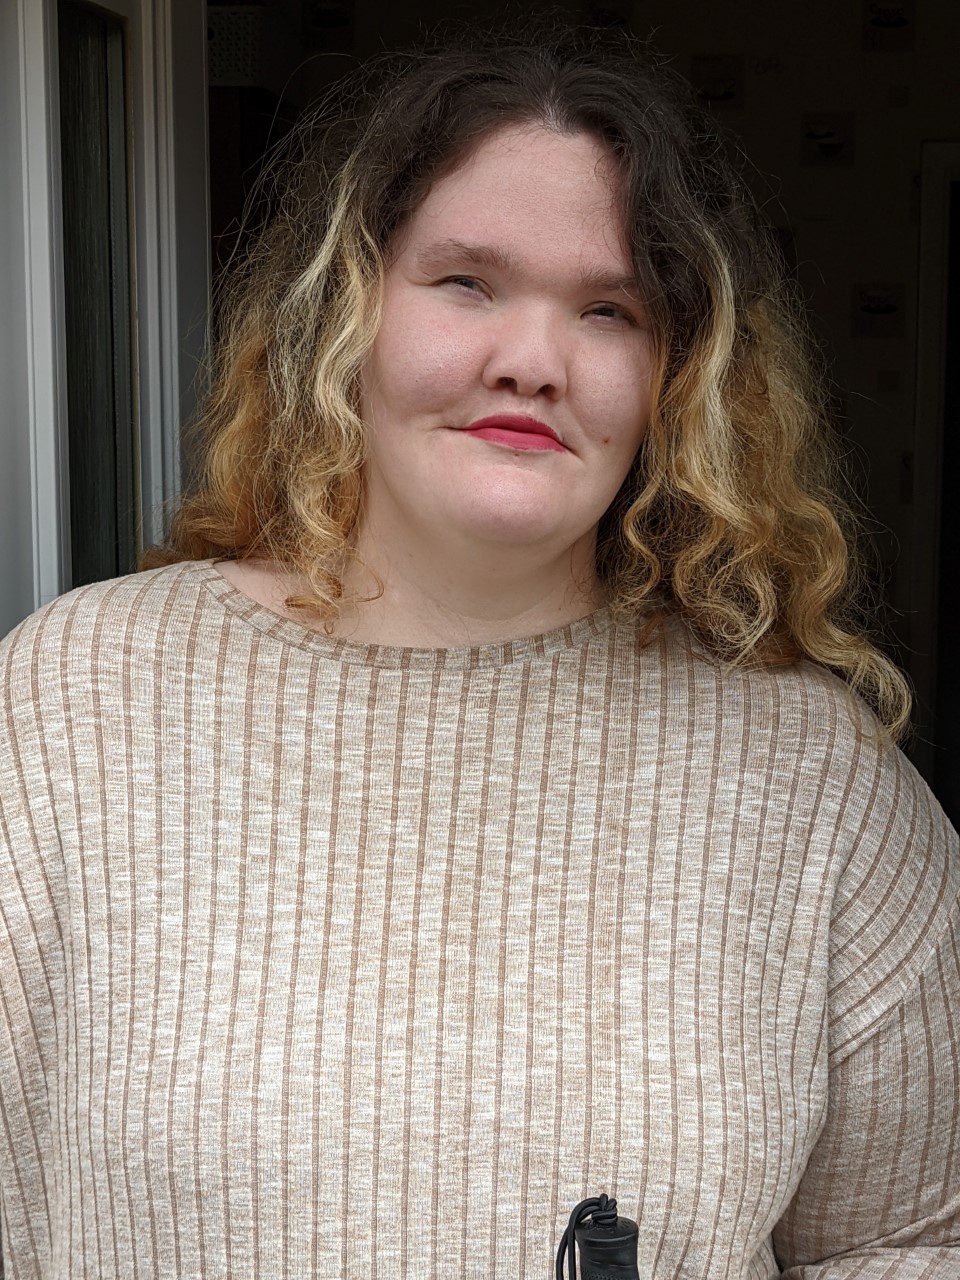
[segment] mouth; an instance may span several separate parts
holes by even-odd
[[[525,415],[494,415],[476,421],[463,429],[465,434],[515,450],[528,451],[545,451],[568,452],[566,447],[552,428],[536,419]]]

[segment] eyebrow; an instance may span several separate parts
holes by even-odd
[[[453,261],[468,263],[506,273],[517,271],[518,265],[513,255],[497,247],[464,242],[457,239],[446,239],[418,249],[415,256],[419,268],[427,270],[449,264]],[[578,286],[586,292],[623,293],[639,298],[640,294],[638,280],[634,275],[599,270],[581,273]]]

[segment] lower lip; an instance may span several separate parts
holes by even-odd
[[[482,427],[466,430],[465,434],[503,445],[519,451],[552,451],[567,452],[565,446],[551,436],[540,434],[516,431],[495,427]]]

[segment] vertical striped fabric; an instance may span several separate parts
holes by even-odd
[[[336,1277],[387,1280],[547,1280],[568,1211],[582,1196],[609,1192],[640,1225],[640,1275],[697,1279],[960,1277],[957,1217],[958,860],[954,836],[929,792],[835,680],[810,668],[773,673],[723,671],[674,629],[647,645],[603,611],[542,637],[466,650],[401,650],[334,640],[255,605],[202,561],[80,589],[27,620],[0,649],[0,1200],[5,1277]]]

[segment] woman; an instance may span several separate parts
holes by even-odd
[[[930,794],[891,742],[908,715],[904,682],[851,620],[852,573],[838,504],[829,495],[815,384],[751,205],[710,133],[671,78],[627,44],[564,34],[536,45],[478,41],[404,59],[304,146],[304,153],[227,309],[212,396],[203,416],[204,471],[145,573],[71,593],[22,624],[3,649],[4,1038],[0,1067],[4,1256],[13,1276],[546,1276],[570,1208],[584,1196],[609,1192],[639,1224],[639,1274],[663,1277],[945,1277],[958,1275],[956,1128],[958,981],[956,839]]]

